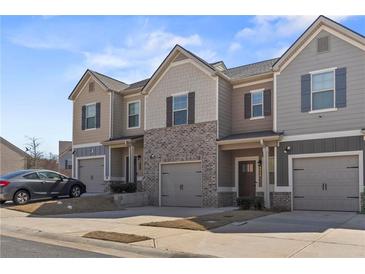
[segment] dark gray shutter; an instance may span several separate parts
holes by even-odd
[[[301,76],[301,112],[309,112],[311,109],[311,78],[310,74],[306,74]]]
[[[81,120],[82,130],[85,130],[86,126],[85,123],[86,123],[85,119],[86,121],[86,106],[82,106],[82,115]]]
[[[251,93],[246,93],[244,96],[244,109],[245,119],[250,119],[251,117]]]
[[[264,116],[270,116],[271,114],[271,91],[269,88],[268,90],[264,90],[263,94],[264,96]]]
[[[335,79],[336,99],[336,107],[338,108],[342,108],[346,107],[347,103],[346,96],[347,91],[346,76],[346,67],[342,68],[340,68],[336,69],[335,74]]]
[[[96,128],[100,128],[100,111],[101,105],[100,103],[96,103]]]
[[[190,92],[188,95],[188,124],[194,124],[195,122],[195,92]]]
[[[166,125],[167,127],[171,127],[172,125],[172,98],[171,96],[166,98]]]

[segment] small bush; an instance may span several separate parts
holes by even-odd
[[[237,201],[237,205],[241,208],[239,209],[247,210],[253,208],[257,210],[262,210],[264,207],[264,197],[260,196],[252,197],[245,196],[243,197],[238,197],[236,201]]]
[[[110,184],[110,188],[113,193],[121,193],[125,192],[129,193],[136,192],[136,183],[127,183],[113,182]]]
[[[253,197],[238,197],[237,200],[237,204],[240,208],[241,209],[247,210],[250,209],[253,204]]]

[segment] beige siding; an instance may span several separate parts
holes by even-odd
[[[157,128],[162,128],[166,126],[166,99],[167,97],[177,93],[190,92],[195,92],[195,123],[213,121],[217,120],[216,112],[217,102],[217,78],[213,78],[194,65],[189,63],[185,63],[177,66],[170,67],[147,97],[146,130]]]
[[[112,126],[113,128],[112,133],[112,137],[115,138],[123,136],[123,129],[122,120],[124,115],[123,114],[123,96],[118,93],[114,93],[113,96],[113,107]]]
[[[219,124],[219,138],[221,138],[225,136],[230,135],[232,130],[232,106],[231,108],[232,100],[232,85],[227,81],[221,78],[219,78],[219,86],[218,84],[219,93],[218,97],[219,107],[218,109],[219,113],[218,119],[219,121],[218,126]]]
[[[286,135],[306,134],[337,131],[351,130],[365,128],[365,52],[343,40],[322,30],[317,37],[329,35],[329,52],[321,53],[317,53],[316,48],[316,39],[313,39],[277,77],[277,107],[278,131],[285,131]],[[308,74],[309,72],[333,67],[347,67],[347,107],[338,109],[337,111],[319,114],[301,113],[301,75]]]
[[[244,114],[244,95],[252,90],[261,89],[261,88],[268,89],[273,89],[273,81],[265,83],[250,86],[233,89],[232,98],[232,134],[239,133],[260,131],[271,130],[273,129],[273,117],[272,115],[264,118],[264,119],[255,120],[245,119]],[[273,101],[273,92],[271,98]],[[273,108],[271,108],[271,109],[273,113]]]
[[[95,89],[92,93],[88,91],[88,80],[80,92],[78,96],[73,103],[73,144],[94,143],[103,141],[109,138],[109,130],[110,124],[109,120],[110,114],[110,93],[106,91],[97,83],[95,83]],[[101,104],[100,128],[89,130],[82,130],[81,118],[82,112],[82,106],[91,103],[95,103],[98,102]]]
[[[1,175],[21,169],[27,168],[26,167],[26,161],[24,156],[9,148],[9,147],[2,143],[0,143],[0,156],[1,154],[0,161],[0,175]]]

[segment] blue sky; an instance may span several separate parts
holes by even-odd
[[[210,62],[224,60],[227,66],[231,67],[280,56],[311,23],[317,16],[98,16],[1,16],[1,135],[24,150],[27,135],[41,138],[42,144],[41,149],[45,152],[58,153],[58,140],[72,140],[72,103],[66,99],[84,72],[88,68],[98,71],[128,83],[149,77],[176,43],[180,44]],[[360,33],[365,34],[365,16],[332,16],[331,18]]]

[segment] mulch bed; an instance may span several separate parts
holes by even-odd
[[[241,222],[273,214],[274,213],[269,211],[243,210],[233,210],[233,211],[204,215],[196,217],[167,221],[153,222],[140,224],[144,226],[149,226],[170,228],[185,229],[190,230],[205,231],[227,225],[231,223],[237,222]]]
[[[97,231],[93,231],[83,235],[83,237],[101,240],[117,242],[124,243],[131,243],[143,241],[150,240],[151,238],[145,236],[141,236],[133,234],[119,233],[115,232]]]

